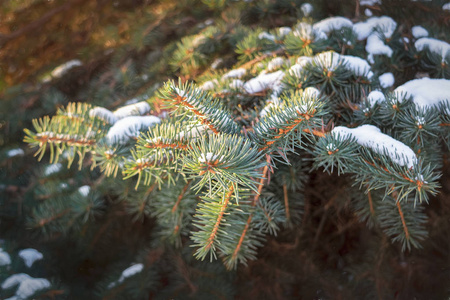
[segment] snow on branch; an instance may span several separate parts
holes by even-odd
[[[450,80],[446,79],[437,79],[423,78],[409,81],[395,89],[394,92],[400,102],[404,96],[408,97],[412,97],[413,102],[415,103],[418,108],[425,108],[438,107],[441,103],[445,102],[450,103]]]
[[[341,139],[348,139],[355,138],[357,143],[363,147],[367,147],[380,154],[386,154],[396,163],[401,166],[406,166],[411,169],[417,162],[417,158],[413,150],[401,142],[387,135],[382,133],[380,129],[372,125],[362,125],[356,128],[349,128],[341,126],[335,127],[331,132]]]

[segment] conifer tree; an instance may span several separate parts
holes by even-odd
[[[18,299],[54,297],[94,297],[99,299],[258,298],[322,298],[399,299],[448,297],[448,271],[438,272],[439,288],[415,287],[416,275],[403,285],[393,277],[416,271],[410,264],[415,260],[436,259],[436,264],[421,264],[430,271],[440,263],[448,265],[448,207],[446,203],[450,138],[450,50],[448,26],[449,12],[445,3],[398,1],[349,1],[339,8],[328,2],[279,1],[203,1],[194,5],[153,3],[163,12],[151,26],[141,21],[125,34],[119,30],[113,40],[119,43],[94,75],[85,77],[90,84],[67,90],[67,83],[76,82],[77,74],[89,71],[78,59],[41,74],[39,86],[24,85],[7,88],[4,108],[17,102],[33,107],[33,117],[7,118],[10,136],[4,136],[3,166],[2,231],[6,237],[0,246],[0,279],[3,296]],[[202,20],[185,33],[172,18],[179,13]],[[11,147],[20,144],[20,129],[24,130],[27,147]],[[32,152],[39,162],[31,170],[26,167],[34,162]],[[172,36],[163,39],[161,33],[171,31]],[[148,11],[144,18],[149,20],[156,16]],[[263,281],[254,275],[259,272],[266,276]],[[400,13],[393,8],[404,5]],[[419,8],[426,12],[417,17]],[[321,262],[334,268],[323,268]]]

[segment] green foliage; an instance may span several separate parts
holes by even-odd
[[[445,253],[437,264],[448,263],[446,234],[439,222],[448,224],[448,205],[442,199],[447,192],[450,108],[447,98],[435,105],[421,106],[415,103],[415,96],[393,89],[427,72],[431,78],[448,78],[448,53],[442,56],[425,47],[420,53],[415,47],[416,38],[405,39],[411,26],[402,13],[394,14],[388,4],[367,6],[316,0],[313,12],[306,11],[302,1],[228,1],[174,2],[156,1],[138,13],[140,5],[118,2],[125,19],[119,27],[109,25],[96,32],[99,44],[86,46],[81,52],[84,63],[57,77],[46,69],[39,87],[29,83],[6,90],[2,109],[12,114],[1,119],[1,144],[9,146],[0,152],[2,170],[0,232],[5,233],[6,247],[14,249],[24,246],[44,249],[47,266],[41,275],[53,279],[51,288],[33,296],[38,299],[69,294],[75,298],[92,297],[107,299],[230,298],[299,297],[382,298],[399,290],[386,279],[393,274],[402,279],[398,261],[440,251]],[[332,25],[326,33],[316,29],[317,17],[346,14],[353,22],[366,20],[361,13],[366,8],[376,15],[391,11],[399,26],[388,36],[381,25],[372,29],[393,55],[369,54],[366,39],[360,40],[353,27]],[[361,137],[336,133],[335,127],[356,128],[371,124],[380,130],[378,136]],[[424,298],[422,289],[409,282],[411,294],[402,290],[399,298]],[[24,127],[24,141],[32,148],[40,163],[35,167],[29,151],[18,151]],[[407,3],[417,7],[427,7],[425,16],[442,9],[431,3]],[[390,71],[395,76],[395,86],[383,83],[379,76]],[[376,138],[382,136],[396,141],[380,147]],[[407,158],[400,148],[413,152],[414,161],[402,161]],[[439,27],[439,21],[416,18]],[[16,103],[25,108],[15,112],[11,107]],[[442,39],[439,29],[429,35]],[[78,155],[78,169],[71,166]],[[419,273],[411,266],[408,275]],[[425,296],[437,297],[441,290]],[[419,260],[432,263],[429,256]],[[383,277],[385,268],[393,272]],[[382,98],[373,99],[376,90]],[[6,10],[16,9],[10,2]],[[396,154],[391,149],[400,144]]]

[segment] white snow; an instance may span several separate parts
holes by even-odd
[[[297,64],[302,65],[300,66],[304,66],[312,61],[312,58],[310,57],[305,56],[301,56],[297,58]]]
[[[260,117],[264,117],[269,111],[272,108],[276,107],[280,105],[280,100],[278,97],[274,96],[273,96],[268,100],[267,101],[265,107],[262,109],[260,113],[259,112]]]
[[[366,75],[368,79],[372,78],[373,74],[373,73],[370,66],[367,61],[361,58],[355,56],[345,55],[340,55],[340,57],[346,64],[347,68],[348,68],[353,71],[353,73],[357,76],[361,76]]]
[[[393,51],[389,46],[385,45],[378,35],[378,34],[375,33],[370,35],[367,39],[367,43],[365,48],[369,55],[385,55],[389,57],[391,57],[393,53]]]
[[[379,17],[372,17],[363,22],[358,22],[353,25],[353,30],[357,35],[358,40],[363,40],[369,37],[376,28],[377,28],[383,33],[386,38],[391,38],[391,37],[397,26],[397,24],[392,18],[385,16]]]
[[[258,37],[260,39],[268,39],[273,41],[275,40],[275,36],[266,32],[263,32],[259,34]]]
[[[7,156],[10,158],[17,156],[22,156],[24,155],[24,151],[20,148],[15,148],[17,149],[12,149],[7,152]]]
[[[327,51],[316,55],[314,59],[315,63],[325,68],[330,71],[334,71],[340,64],[345,64],[345,68],[352,71],[356,76],[361,76],[366,75],[370,79],[373,75],[371,68],[367,61],[361,58],[355,56],[345,55],[341,55],[333,51]]]
[[[309,98],[316,98],[318,97],[320,93],[319,90],[313,87],[308,87],[303,90],[303,95]]]
[[[142,265],[144,264],[138,263],[140,264],[135,264],[129,267],[123,271],[120,277],[117,281],[113,282],[108,285],[108,288],[112,288],[113,287],[118,283],[122,283],[125,279],[130,277],[138,273],[142,272],[144,266]]]
[[[145,101],[142,101],[137,103],[128,105],[121,107],[113,112],[114,116],[119,120],[130,116],[134,116],[143,115],[150,111],[151,109],[150,105]]]
[[[24,261],[25,265],[29,268],[33,265],[35,261],[43,259],[43,254],[35,249],[31,248],[27,248],[27,249],[20,250],[18,254]]]
[[[443,11],[444,10],[450,11],[450,2],[447,3],[442,6]]]
[[[201,89],[205,91],[214,89],[216,85],[217,83],[218,85],[218,81],[216,80],[212,80],[204,82],[202,86],[201,85]]]
[[[19,284],[25,280],[33,278],[27,274],[23,273],[17,273],[19,274],[14,274],[10,276],[2,283],[1,288],[4,289],[8,289]]]
[[[340,55],[333,51],[329,51],[325,52],[322,52],[318,54],[314,57],[314,61],[316,65],[320,65],[321,67],[325,68],[329,71],[334,71],[337,67],[339,65],[339,61]]]
[[[290,27],[279,27],[277,30],[280,37],[283,37],[289,34],[292,30]]]
[[[264,74],[265,73],[261,74],[254,78],[246,82],[243,87],[247,93],[252,94],[260,92],[268,88],[272,89],[276,93],[281,92],[281,81],[285,74],[282,70],[276,72]]]
[[[19,287],[16,292],[16,295],[21,299],[25,299],[31,296],[37,292],[43,289],[49,288],[51,286],[50,282],[46,279],[42,278],[30,278],[24,280],[20,282]]]
[[[83,196],[85,197],[88,196],[88,195],[90,191],[91,187],[87,185],[85,185],[78,188],[78,192]],[[109,151],[111,152],[111,150],[107,150],[105,153],[107,153]]]
[[[441,55],[443,61],[445,58],[447,54],[448,56],[450,49],[450,44],[440,40],[432,38],[428,38],[424,37],[419,39],[415,42],[415,46],[418,51],[421,51],[427,49],[431,52],[432,52],[438,55]]]
[[[143,264],[139,263],[140,264],[135,264],[129,267],[123,271],[121,276],[118,281],[120,283],[124,281],[125,279],[130,277],[136,274],[141,272],[143,269]]]
[[[297,37],[312,40],[313,38],[313,29],[311,24],[303,22],[299,22],[294,28],[293,35]],[[326,34],[322,32],[325,36],[326,38]]]
[[[62,169],[62,164],[60,163],[55,163],[57,164],[52,164],[47,166],[44,171],[44,175],[47,176],[51,175],[58,172]]]
[[[375,91],[370,92],[367,98],[370,103],[370,105],[371,107],[375,105],[377,103],[381,103],[386,101],[386,99],[383,93],[375,90]]]
[[[238,79],[234,79],[229,85],[230,88],[234,89],[238,89],[242,87],[244,83],[243,82],[242,80]]]
[[[160,118],[153,116],[130,116],[119,120],[110,128],[106,136],[110,143],[117,142],[125,142],[131,137],[136,137],[139,135],[139,131],[149,127],[156,123],[160,123]]]
[[[303,68],[304,67],[299,64],[296,64],[292,65],[288,72],[289,72],[290,75],[295,76],[299,78],[301,76],[301,72]]]
[[[427,30],[424,27],[420,26],[413,26],[411,30],[412,30],[412,34],[414,37],[414,38],[418,39],[422,37],[427,37],[429,34]]]
[[[386,88],[390,87],[394,85],[395,79],[392,73],[388,72],[379,76],[379,79],[380,85],[382,88]]]
[[[277,57],[273,59],[268,63],[268,70],[270,71],[274,71],[274,70],[279,68],[284,64],[285,60],[281,57]]]
[[[0,266],[10,265],[11,264],[11,260],[10,255],[1,248],[0,249]]]
[[[96,117],[97,117],[104,120],[110,124],[114,124],[117,120],[116,116],[109,110],[103,107],[93,107],[89,112],[89,116],[93,118]]]
[[[387,135],[382,133],[380,129],[372,125],[362,125],[356,128],[349,128],[341,126],[335,127],[331,132],[342,139],[355,138],[357,143],[363,147],[367,147],[380,154],[386,154],[397,164],[401,166],[406,166],[411,169],[417,161],[417,158],[413,150],[401,142]]]
[[[339,30],[346,27],[348,28],[352,28],[353,27],[353,23],[348,19],[343,17],[332,17],[324,19],[319,22],[315,23],[313,26],[313,30],[317,32],[323,32],[327,34],[334,30]]]
[[[308,17],[311,13],[313,10],[313,6],[309,3],[303,3],[300,8],[301,8],[302,12],[303,12],[304,16]]]
[[[207,125],[201,124],[197,124],[187,128],[187,131],[183,131],[178,134],[177,134],[176,138],[179,139],[183,139],[185,138],[189,140],[197,137],[203,134],[211,133],[210,132],[209,128]]]
[[[360,0],[360,5],[365,5],[370,6],[378,4],[381,4],[381,0]]]
[[[61,65],[56,68],[51,72],[51,76],[55,78],[59,78],[63,76],[65,74],[71,69],[75,67],[83,65],[81,64],[83,63],[79,60],[75,59],[76,60],[71,60]]]
[[[370,17],[373,15],[372,11],[370,9],[366,8],[364,11],[365,16]]]
[[[199,156],[198,161],[202,163],[209,162],[213,162],[217,160],[221,161],[224,157],[218,158],[218,156],[213,154],[214,153],[209,152],[205,154],[202,153],[200,157]]]
[[[223,63],[223,59],[222,58],[218,58],[216,59],[212,62],[211,67],[212,69],[216,69],[220,66],[219,65]]]
[[[139,99],[137,98],[133,98],[128,100],[123,104],[125,105],[129,105],[134,104],[139,102]]]
[[[422,78],[409,81],[395,89],[394,93],[401,102],[402,96],[406,94],[406,98],[411,97],[413,101],[417,107],[424,108],[437,107],[442,102],[450,102],[450,80],[444,79],[438,79]]]
[[[222,76],[222,78],[223,80],[233,78],[240,78],[246,74],[246,69],[242,68],[237,68],[239,69],[234,69],[228,72]]]

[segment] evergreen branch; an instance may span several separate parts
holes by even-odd
[[[211,259],[209,260],[216,259],[216,250],[224,250],[225,245],[221,243],[219,235],[226,234],[220,227],[225,225],[225,221],[224,216],[230,208],[229,207],[230,201],[235,191],[234,185],[230,184],[227,191],[221,190],[221,195],[215,198],[203,197],[203,201],[199,206],[198,211],[196,215],[197,219],[194,224],[201,231],[194,232],[191,238],[193,241],[195,246],[199,247],[195,253],[196,257],[202,260],[209,254]]]
[[[404,200],[409,194],[414,192],[415,196],[415,202],[427,201],[428,197],[428,193],[435,194],[439,185],[436,181],[441,175],[433,173],[433,168],[429,165],[424,168],[420,161],[410,169],[405,166],[400,166],[390,158],[387,152],[379,158],[374,157],[372,151],[364,148],[359,149],[361,155],[360,160],[355,166],[352,172],[356,173],[355,177],[357,181],[368,185],[370,190],[379,188],[386,189],[388,194],[397,191],[399,201]]]
[[[213,132],[216,134],[222,133],[235,134],[241,131],[235,122],[229,112],[225,110],[221,102],[215,99],[213,99],[211,95],[196,88],[191,84],[182,84],[180,81],[177,86],[173,81],[169,81],[160,92],[160,97],[168,102],[175,110],[175,112],[180,112],[182,108],[181,117],[183,118],[191,114],[200,124],[205,125]]]
[[[123,174],[125,179],[132,178],[130,177],[138,176],[137,181],[135,188],[137,189],[142,179],[142,176],[144,176],[144,185],[150,185],[154,179],[160,186],[163,182],[163,180],[173,181],[173,174],[175,171],[175,164],[173,161],[173,157],[168,156],[157,158],[153,156],[148,157],[139,152],[131,150],[132,158],[125,161],[124,166]]]
[[[228,258],[228,263],[227,263],[229,266],[236,265],[237,259],[238,261],[238,256],[240,252],[245,238],[246,238],[249,228],[250,228],[253,217],[253,213],[251,213],[248,217],[244,227],[240,235],[239,241],[238,242],[234,248],[231,257]],[[265,178],[266,179],[269,168],[267,164],[265,167],[264,165],[262,177],[259,182],[258,191],[255,195],[252,202],[251,201],[251,206],[254,207],[259,203],[259,199],[261,194],[264,183]]]
[[[398,241],[402,243],[402,250],[406,249],[410,250],[412,246],[416,248],[421,248],[420,241],[424,239],[428,235],[424,227],[427,218],[421,205],[416,205],[410,201],[400,201],[394,197],[399,197],[396,193],[391,194],[394,196],[386,199],[381,203],[379,216],[378,216],[381,227],[386,234],[391,237],[393,241]]]
[[[220,212],[215,223],[212,231],[207,241],[207,243],[204,249],[209,250],[212,246],[217,234],[217,232],[221,223],[226,209],[233,193],[234,189],[235,188],[231,185],[228,192],[225,197],[225,199],[222,204],[220,210]]]
[[[288,193],[286,184],[283,184],[283,192],[285,208],[286,216],[287,221],[290,222],[290,213],[289,204]]]
[[[179,195],[177,199],[177,201],[173,206],[171,210],[172,214],[176,211],[181,201],[189,187],[192,180],[188,180],[186,184],[183,189]]]
[[[396,201],[396,203],[401,220],[402,224],[405,234],[405,238],[408,242],[410,238],[410,236],[403,213],[403,210],[402,212],[400,201],[399,202],[396,198],[396,195],[394,194],[393,196]]]
[[[368,196],[369,205],[370,209],[370,213],[373,217],[375,214],[374,206],[373,202],[372,197],[370,190],[369,190],[367,194]]]
[[[265,164],[262,161],[262,153],[258,152],[249,141],[241,137],[222,134],[218,135],[203,136],[199,141],[198,146],[188,150],[189,155],[183,156],[184,169],[192,178],[201,177],[199,181],[194,185],[194,189],[199,190],[209,183],[209,190],[213,191],[213,184],[219,186],[223,189],[228,189],[228,182],[234,183],[236,193],[238,185],[246,187],[256,191],[255,184],[255,180],[261,176],[257,170]]]
[[[252,136],[261,151],[267,151],[282,146],[283,149],[289,149],[288,144],[289,142],[292,150],[295,146],[302,147],[302,133],[308,133],[307,140],[316,135],[321,136],[323,133],[315,129],[321,125],[322,117],[327,113],[324,107],[324,103],[323,99],[318,97],[317,91],[295,91],[293,94],[285,98],[282,105],[275,107],[270,107],[266,115],[254,127],[254,132]]]

